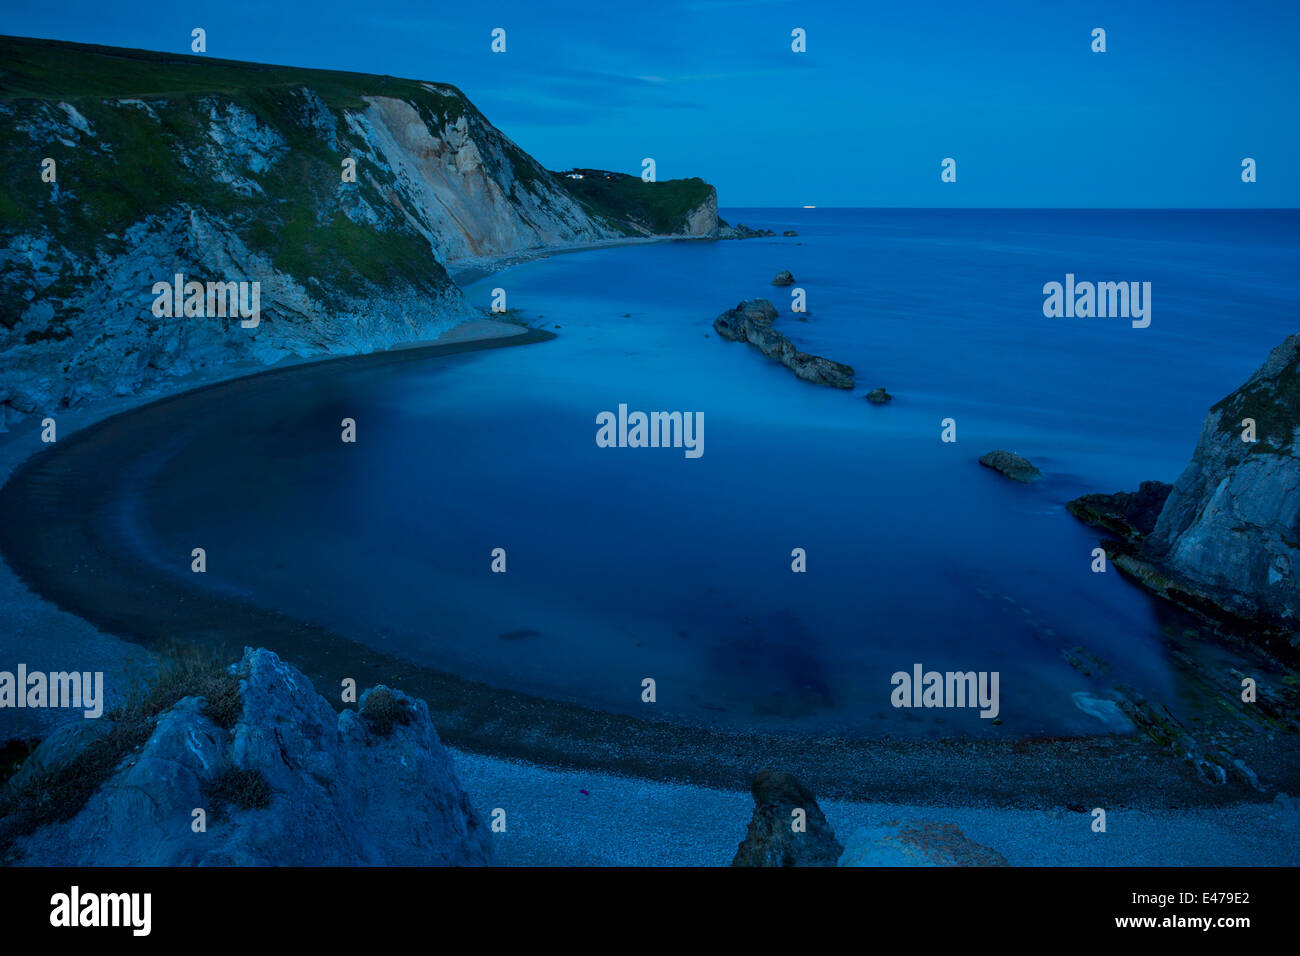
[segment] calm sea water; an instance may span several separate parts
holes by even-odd
[[[220,408],[188,429],[142,490],[141,533],[158,549],[185,555],[200,542],[209,551],[208,583],[419,661],[491,683],[612,710],[718,726],[847,735],[1107,733],[1070,695],[1122,682],[1168,697],[1179,689],[1159,636],[1166,611],[1116,574],[1090,572],[1095,535],[1066,514],[1063,503],[1082,492],[1133,489],[1144,479],[1174,480],[1188,461],[1207,408],[1242,382],[1298,323],[1300,220],[1294,212],[1124,211],[728,210],[727,219],[799,237],[627,247],[554,257],[513,268],[468,287],[468,298],[486,307],[495,286],[557,341],[365,372],[326,367],[274,404]],[[746,345],[719,340],[710,326],[718,312],[754,295],[771,298],[784,312],[776,324],[806,350],[854,365],[859,387],[851,393],[808,385]],[[968,710],[893,709],[890,675],[919,663],[927,669],[999,671],[1002,728]],[[1042,286],[1070,272],[1080,280],[1152,282],[1152,325],[1135,330],[1126,319],[1045,319]],[[704,413],[704,456],[691,461],[680,450],[597,448],[596,414],[619,407]],[[1030,457],[1048,476],[1036,486],[1018,486],[977,465],[977,456],[999,447]],[[1079,645],[1113,663],[1115,672],[1098,684],[1067,665],[1062,651]],[[789,311],[789,291],[769,285],[775,271],[790,268],[809,298],[806,323]],[[340,418],[357,419],[359,443],[340,443]],[[876,408],[861,397],[880,384],[896,399]],[[505,547],[508,572],[490,573],[490,552]],[[791,549],[806,549],[808,573],[791,573]],[[941,419],[956,419],[957,443],[940,442]],[[643,678],[657,681],[657,704],[641,702]]]

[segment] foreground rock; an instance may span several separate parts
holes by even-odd
[[[782,287],[794,285],[795,280],[791,272],[787,270],[781,270],[775,276],[772,281],[772,285]]]
[[[1114,501],[1107,507],[1092,494],[1072,502],[1069,509],[1079,518],[1121,535],[1124,542],[1110,545],[1112,562],[1155,591],[1202,615],[1246,627],[1264,642],[1289,655],[1300,653],[1300,450],[1295,439],[1300,425],[1300,336],[1297,332],[1278,346],[1247,382],[1210,409],[1190,463],[1168,493],[1153,524],[1148,521],[1155,491],[1146,490],[1147,504]]]
[[[490,862],[490,835],[457,782],[450,758],[440,743],[424,702],[381,686],[362,694],[359,710],[334,711],[303,674],[268,651],[248,649],[234,671],[239,677],[238,717],[229,728],[217,725],[203,698],[188,695],[153,720],[152,731],[139,749],[126,755],[71,819],[49,824],[14,841],[15,863],[83,866],[170,865],[478,865]],[[193,832],[195,807],[206,811],[207,832]],[[69,737],[59,739],[60,760],[69,760]]]
[[[811,792],[793,774],[763,769],[755,775],[751,788],[755,801],[755,809],[744,840],[740,844],[731,866],[737,867],[835,866],[843,851]],[[796,821],[802,819],[802,826],[796,831]]]
[[[866,394],[865,400],[873,404],[880,405],[886,404],[892,401],[893,396],[888,393],[884,387],[877,387]]]
[[[1007,861],[999,853],[968,838],[953,824],[928,821],[914,821],[905,823],[890,821],[879,826],[861,828],[854,833],[839,861],[841,867],[906,866],[932,867],[951,866],[1007,866]]]
[[[1041,471],[1029,461],[1021,456],[1005,450],[995,450],[980,457],[979,463],[1000,473],[1013,480],[1024,483],[1030,483],[1042,477]]]
[[[852,367],[825,358],[800,351],[785,335],[771,327],[778,314],[771,302],[765,298],[743,301],[735,308],[722,313],[713,321],[713,327],[722,338],[732,341],[743,341],[755,346],[765,355],[780,362],[805,381],[843,389],[852,389],[854,385],[854,371]]]

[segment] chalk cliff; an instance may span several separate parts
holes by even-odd
[[[1136,498],[1118,494],[1112,508],[1103,507],[1106,496],[1089,495],[1072,503],[1071,511],[1126,537],[1128,546],[1116,550],[1115,562],[1155,590],[1193,609],[1218,611],[1281,636],[1292,649],[1300,648],[1300,417],[1300,336],[1297,332],[1280,344],[1246,383],[1210,408],[1192,459],[1165,498],[1154,522],[1131,515]],[[1168,488],[1150,484],[1140,497],[1155,504]]]
[[[445,84],[0,36],[0,161],[9,172],[0,188],[0,426],[32,413],[45,414],[103,396],[160,390],[174,376],[248,359],[267,364],[289,355],[350,354],[431,338],[470,315],[444,267],[449,261],[645,234],[712,235],[717,229],[716,193],[699,179],[647,183],[593,200],[580,181],[549,172],[490,123],[458,89]],[[155,316],[153,286],[179,274],[187,281],[259,283],[259,315],[255,326],[236,316]]]

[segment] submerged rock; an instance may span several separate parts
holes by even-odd
[[[781,270],[774,277],[771,284],[774,286],[790,286],[794,284],[795,280],[791,272],[787,270]]]
[[[995,450],[980,457],[979,464],[997,471],[1013,480],[1024,483],[1032,482],[1042,477],[1041,471],[1026,459],[1019,455],[1005,450]]]
[[[805,381],[845,389],[852,389],[854,385],[852,367],[799,350],[784,334],[770,327],[779,314],[771,302],[765,298],[743,301],[735,308],[722,313],[713,321],[713,326],[720,336],[730,341],[743,341],[755,346],[765,355],[780,362]]]
[[[797,237],[798,235],[797,231],[793,230],[786,230],[781,234],[785,237]]]
[[[21,864],[89,866],[142,865],[477,865],[491,862],[490,834],[460,786],[423,701],[381,686],[362,694],[359,710],[336,712],[313,688],[307,677],[269,651],[248,649],[233,671],[239,678],[239,713],[229,728],[215,723],[202,697],[186,696],[152,720],[142,745],[124,755],[71,819],[49,823],[13,841],[14,862]],[[195,808],[206,811],[206,832],[194,832]]]
[[[740,844],[731,866],[738,867],[835,866],[843,850],[810,790],[791,773],[761,769],[755,776],[750,787],[755,801],[755,809],[744,840]]]
[[[886,404],[892,401],[893,396],[888,393],[884,387],[878,387],[865,394],[865,400],[873,404],[879,405]]]

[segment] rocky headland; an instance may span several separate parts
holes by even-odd
[[[1074,515],[1119,537],[1105,542],[1111,562],[1155,592],[1200,615],[1244,631],[1292,661],[1300,656],[1300,443],[1300,335],[1287,337],[1247,382],[1210,408],[1190,463],[1172,486],[1146,481],[1137,492],[1083,496],[1068,505]]]
[[[601,172],[579,179],[549,171],[493,126],[458,89],[448,84],[22,38],[0,37],[5,82],[0,93],[0,162],[16,173],[0,184],[0,426],[35,414],[50,414],[102,398],[161,393],[181,379],[238,364],[268,365],[285,358],[359,354],[427,340],[474,316],[445,268],[451,262],[654,235],[716,236],[717,193],[699,178],[645,184],[637,177]],[[228,286],[257,287],[257,320],[210,310],[159,315],[155,283]]]

